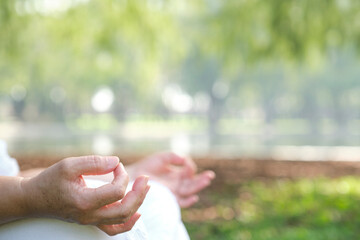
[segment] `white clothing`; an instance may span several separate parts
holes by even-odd
[[[29,240],[83,240],[81,239],[88,240],[147,240],[148,238],[146,229],[141,219],[139,219],[131,231],[113,236],[109,236],[94,226],[84,225],[80,225],[78,224],[65,222],[57,219],[52,219],[37,218],[33,219],[25,219],[13,222],[0,226],[0,240],[10,240],[14,239]],[[90,179],[85,181],[89,187],[98,187],[104,184],[104,182]]]
[[[7,150],[7,146],[5,142],[1,140],[0,141],[0,176],[16,176],[19,172],[19,167],[15,159],[11,158],[8,154]]]
[[[176,198],[173,194],[168,188],[157,182],[151,181],[149,183],[151,187],[144,201],[139,210],[142,215],[141,217],[149,234],[149,239],[152,240],[164,239],[175,240],[188,240],[190,239],[185,227],[181,219],[181,210],[177,202]]]
[[[109,236],[94,226],[80,225],[74,223],[70,223],[55,219],[25,219],[5,224],[0,226],[0,240],[20,239],[29,240],[43,240],[47,239],[58,240],[79,240],[83,239],[90,240],[147,240],[190,240],[188,234],[181,220],[181,211],[175,197],[168,188],[156,182],[149,182],[151,187],[139,211],[142,215],[135,225],[130,231],[114,236]],[[19,169],[17,162],[8,155],[5,142],[0,140],[0,176],[17,176]],[[96,180],[86,178],[86,182],[89,187],[98,187],[106,183]],[[129,183],[129,190],[131,185]]]

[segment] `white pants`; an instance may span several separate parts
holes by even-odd
[[[0,240],[46,240],[50,239],[55,240],[111,240],[141,240],[146,239],[155,240],[189,240],[188,234],[181,220],[181,213],[175,197],[167,188],[160,184],[155,182],[150,182],[151,187],[139,211],[142,215],[131,231],[111,237],[93,226],[78,225],[74,223],[70,223],[55,219],[26,219],[13,222],[6,224],[0,226]],[[87,180],[88,187],[96,187],[103,184],[99,181],[93,180]]]

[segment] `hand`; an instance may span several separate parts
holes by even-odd
[[[147,184],[149,177],[141,176],[136,179],[134,184],[132,190],[125,194],[126,188],[129,180],[127,173],[117,157],[86,156],[82,157],[67,158],[48,168],[33,178],[26,178],[22,180],[21,184],[24,194],[27,199],[27,207],[30,216],[39,217],[51,217],[60,219],[66,221],[89,225],[94,225],[111,236],[130,230],[139,218],[140,214],[137,211],[144,199],[149,188]],[[112,182],[97,188],[88,188],[86,185],[82,175],[99,175],[104,174],[113,172],[114,178]]]
[[[158,153],[146,158],[139,162],[134,164],[128,168],[130,174],[134,177],[144,174],[149,176],[151,180],[154,180],[161,183],[170,189],[176,197],[179,204],[182,208],[189,207],[198,201],[197,193],[211,184],[211,180],[215,178],[215,173],[211,171],[205,171],[199,174],[196,174],[196,164],[189,158],[184,158],[172,153]]]

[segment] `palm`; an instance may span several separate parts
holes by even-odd
[[[140,162],[137,168],[138,168],[139,173],[149,175],[150,179],[158,182],[169,188],[175,195],[181,207],[188,207],[194,204],[198,199],[197,193],[209,185],[211,180],[215,177],[213,171],[206,171],[196,175],[196,166],[192,160],[183,158],[171,153],[160,153],[149,157]]]

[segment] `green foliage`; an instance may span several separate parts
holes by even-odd
[[[338,1],[334,0],[322,1],[285,1],[281,0],[259,1],[243,1],[232,0],[228,1],[212,1],[213,4],[202,4],[203,23],[198,29],[197,34],[206,35],[206,40],[201,36],[197,36],[204,41],[197,41],[203,45],[204,53],[215,54],[219,59],[223,59],[228,64],[236,64],[261,60],[265,58],[274,57],[287,60],[291,59],[305,61],[313,59],[314,54],[326,53],[332,47],[340,46],[347,42],[357,45],[356,38],[360,33],[358,28],[350,27],[354,22],[350,24],[349,19],[355,19],[360,6],[359,2],[355,0],[349,1]]]
[[[64,88],[67,100],[59,105],[63,111],[72,114],[91,111],[90,100],[95,91],[103,85],[111,87],[115,93],[117,105],[115,111],[123,113],[132,109],[138,111],[155,112],[159,105],[162,86],[170,82],[177,82],[192,95],[201,92],[207,93],[216,102],[212,92],[215,83],[220,80],[229,85],[232,102],[243,103],[263,109],[268,121],[276,113],[276,97],[282,97],[284,92],[293,97],[296,106],[288,105],[287,109],[298,109],[286,114],[299,115],[303,106],[308,116],[316,116],[318,95],[327,95],[326,108],[330,107],[334,92],[345,95],[358,84],[357,78],[358,72],[352,70],[356,64],[351,52],[360,48],[359,12],[360,4],[357,0],[298,1],[272,0],[267,1],[253,0],[206,1],[202,0],[192,0],[178,2],[157,0],[112,1],[108,0],[70,1],[71,5],[64,9],[51,10],[41,5],[40,0],[2,0],[0,6],[0,95],[9,95],[14,85],[22,85],[27,91],[25,104],[38,106],[41,115],[51,110],[53,104],[43,104],[50,101],[49,93],[56,87]],[[342,59],[342,52],[346,53],[344,59],[351,59],[350,68],[344,68],[339,75],[331,68],[342,65],[331,59]],[[330,67],[322,72],[329,72],[321,76],[307,68],[319,70],[325,64]],[[347,106],[356,109],[358,102],[353,105],[339,102],[337,109],[343,109]],[[221,116],[221,111],[214,111],[213,115]],[[218,106],[225,105],[228,99],[224,99]],[[250,107],[243,105],[230,108]],[[344,81],[337,80],[346,76]],[[355,112],[350,108],[346,112]]]
[[[219,189],[207,192],[203,197],[207,205],[184,211],[186,224],[192,238],[197,239],[236,239],[243,240],[247,239],[258,240],[279,239],[277,240],[310,239],[318,240],[325,239],[356,239],[360,233],[358,227],[360,223],[359,219],[360,209],[359,205],[360,193],[358,186],[360,179],[356,177],[345,177],[338,179],[317,179],[287,180],[251,181],[236,185],[226,185]],[[193,220],[194,213],[204,216],[200,222]],[[217,210],[210,215],[208,214],[211,204]],[[205,216],[211,216],[213,220],[207,220]]]
[[[0,73],[2,77],[0,89],[9,91],[13,83],[21,83],[31,94],[30,98],[37,102],[47,100],[49,91],[55,86],[62,86],[68,94],[67,96],[72,103],[86,109],[91,95],[100,85],[108,85],[114,87],[115,91],[120,87],[126,85],[128,90],[134,101],[150,94],[147,90],[157,78],[163,59],[175,61],[181,53],[181,48],[170,52],[165,57],[160,49],[180,41],[176,28],[176,24],[168,10],[161,11],[149,6],[142,1],[91,1],[84,3],[76,4],[67,10],[56,13],[47,12],[36,7],[35,1],[17,1],[3,1],[1,9],[2,20],[0,31],[0,51],[6,60],[11,55],[15,61],[6,61],[0,62]],[[21,25],[23,19],[27,19],[27,24]],[[21,40],[21,44],[15,44]]]

